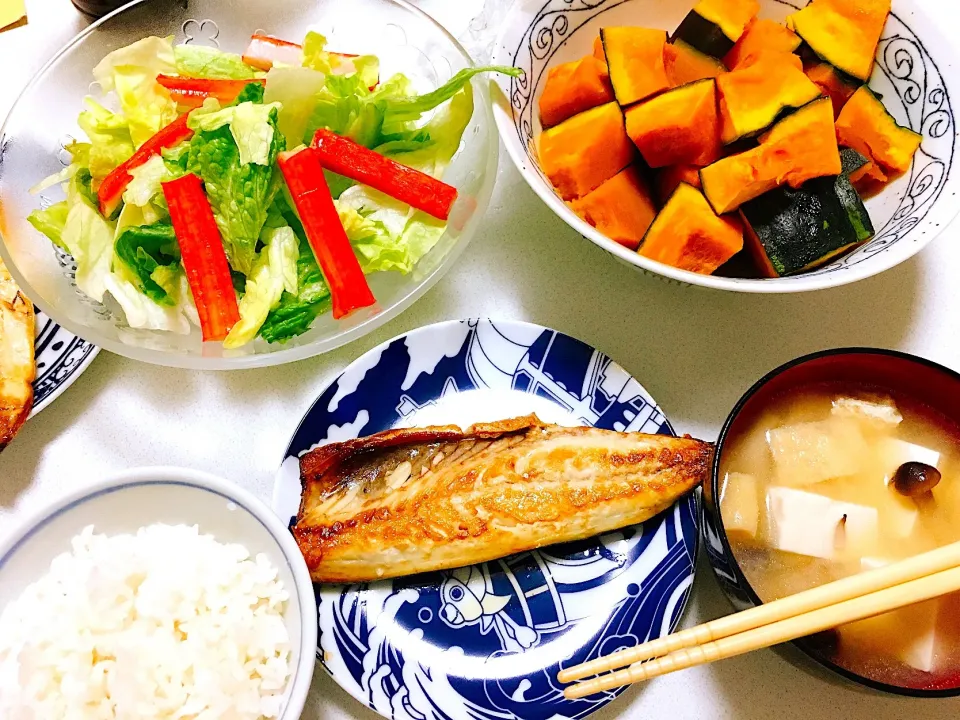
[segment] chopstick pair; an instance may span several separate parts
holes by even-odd
[[[677,671],[769,647],[960,590],[960,546],[959,542],[890,565],[853,576],[737,613],[563,670],[558,675],[558,683],[568,683],[595,675],[599,676],[564,689],[567,699],[576,699]]]

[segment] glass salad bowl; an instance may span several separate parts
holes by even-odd
[[[467,53],[446,30],[424,13],[400,0],[282,0],[237,4],[229,0],[139,0],[103,18],[71,41],[39,72],[22,93],[0,131],[0,252],[23,291],[65,328],[105,349],[135,359],[167,366],[203,369],[238,369],[281,364],[321,354],[363,336],[402,312],[436,283],[459,256],[474,233],[490,199],[498,161],[498,143],[485,81],[473,79],[474,112],[442,180],[458,189],[458,197],[441,238],[407,273],[377,271],[367,277],[378,304],[335,321],[329,311],[317,317],[309,331],[284,343],[269,344],[260,338],[238,349],[227,350],[219,343],[204,343],[196,326],[187,335],[132,328],[109,294],[101,304],[77,290],[75,258],[60,250],[26,221],[29,214],[64,198],[58,185],[33,195],[29,188],[71,163],[65,148],[74,138],[85,139],[76,122],[85,96],[100,91],[92,82],[94,66],[108,53],[148,36],[173,36],[175,44],[207,45],[240,54],[255,32],[300,42],[311,29],[325,36],[331,49],[357,54],[375,54],[380,60],[380,79],[403,72],[419,94],[430,91],[473,63]]]

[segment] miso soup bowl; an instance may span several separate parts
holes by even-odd
[[[750,388],[731,411],[720,433],[711,477],[704,489],[704,521],[701,525],[709,562],[723,591],[738,611],[759,605],[763,602],[748,581],[734,554],[725,529],[720,508],[721,464],[727,440],[746,422],[784,391],[803,385],[826,382],[865,383],[885,388],[933,408],[952,420],[960,420],[960,374],[928,360],[896,351],[864,348],[848,348],[823,351],[798,358],[772,371]],[[960,677],[954,687],[933,690],[910,688],[878,682],[841,667],[820,653],[815,644],[805,637],[778,649],[789,661],[828,680],[850,681],[872,690],[917,697],[960,697]]]
[[[683,284],[744,293],[792,293],[818,290],[852,283],[895,267],[920,251],[941,232],[960,210],[952,195],[960,190],[960,173],[954,165],[958,140],[954,106],[960,96],[960,77],[953,69],[958,66],[956,43],[943,34],[944,22],[924,0],[893,0],[891,14],[882,35],[869,84],[898,122],[923,135],[923,143],[909,171],[866,204],[876,230],[873,240],[817,270],[801,275],[772,279],[746,279],[696,274],[648,259],[604,236],[574,213],[555,192],[539,165],[535,141],[541,130],[537,108],[549,69],[589,54],[601,27],[629,25],[673,31],[696,2],[692,0],[515,0],[502,28],[492,59],[498,64],[515,66],[524,72],[518,79],[501,76],[495,79],[502,92],[494,109],[497,126],[507,152],[532,190],[556,215],[578,233],[640,272]],[[808,4],[809,0],[760,0],[760,17],[779,21]]]

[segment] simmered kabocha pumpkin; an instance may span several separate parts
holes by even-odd
[[[741,139],[757,135],[773,125],[782,116],[820,97],[820,90],[797,66],[800,62],[796,55],[780,52],[769,52],[756,57],[739,68],[716,78],[722,122],[722,140],[725,145]]]
[[[670,88],[664,65],[664,48],[667,38],[666,31],[637,27],[613,27],[601,29],[601,36],[612,85],[617,101],[625,107]]]
[[[841,163],[834,122],[832,104],[828,98],[819,98],[786,117],[760,138],[760,144],[753,149],[724,158],[701,170],[700,175],[704,193],[715,211],[720,214],[737,210],[743,203],[758,197],[780,185],[787,184],[796,188],[811,178],[838,175],[841,171]]]
[[[783,25],[768,19],[755,19],[748,26],[731,51],[725,56],[724,61],[728,69],[734,70],[762,54],[770,52],[794,53],[800,45],[801,41],[797,35]]]
[[[845,174],[834,177],[815,178],[797,189],[779,187],[741,206],[747,246],[762,274],[767,277],[778,277],[806,271],[820,266],[872,237],[874,232],[870,218],[861,199]]]
[[[861,83],[854,78],[839,71],[828,63],[822,62],[816,62],[805,69],[806,76],[818,86],[822,94],[830,98],[833,104],[835,117],[839,117],[843,108],[857,90]]]
[[[662,204],[667,201],[681,183],[686,183],[697,189],[702,188],[699,174],[701,167],[696,165],[682,164],[675,164],[663,168],[657,171],[655,181],[657,199]]]
[[[605,62],[590,55],[578,60],[561,64],[549,69],[539,101],[539,110],[541,125],[545,128],[554,126],[579,113],[597,106],[613,101],[614,97]]]
[[[836,122],[837,135],[841,144],[855,149],[878,165],[885,174],[899,175],[909,169],[914,156],[922,141],[922,136],[910,129],[900,126],[870,89],[864,86],[855,92],[845,105]]]
[[[543,131],[538,138],[538,151],[540,166],[564,200],[569,200],[582,197],[619,172],[631,162],[637,152],[626,134],[622,113],[617,103],[612,102],[579,114],[550,129]]]
[[[722,62],[715,58],[704,54],[681,40],[677,40],[672,43],[668,43],[664,48],[664,61],[666,73],[672,87],[677,87],[703,79],[716,77],[722,73],[726,72],[726,68]]]
[[[707,165],[720,157],[720,121],[717,110],[716,87],[713,79],[705,79],[663,93],[652,99],[628,108],[625,113],[627,133],[639,150],[647,164],[653,169],[680,163],[684,164]]]
[[[743,248],[743,230],[739,219],[734,216],[717,217],[699,190],[685,183],[681,183],[659,213],[647,233],[639,249],[640,255],[674,267],[702,274],[711,274]]]
[[[648,185],[641,172],[635,165],[631,165],[582,198],[571,203],[572,209],[584,220],[606,236],[630,249],[635,250],[646,233],[657,213]]]
[[[868,80],[872,72],[877,46],[891,8],[891,0],[813,0],[809,4],[787,18],[787,26],[799,35],[812,51],[825,61],[840,70],[862,81]]]
[[[673,41],[681,40],[707,55],[722,59],[731,51],[744,32],[747,26],[756,16],[761,8],[756,0],[701,0],[685,17],[673,35]]]

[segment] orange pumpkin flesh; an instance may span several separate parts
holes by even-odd
[[[552,127],[581,112],[614,101],[614,96],[607,72],[606,64],[590,55],[579,60],[566,63],[550,68],[539,101],[540,120],[543,127]]]
[[[784,183],[796,189],[809,179],[840,174],[842,167],[834,124],[832,104],[828,98],[821,98],[810,103],[782,120],[760,139],[760,144],[755,148],[720,160],[700,171],[703,190],[713,209],[720,214],[738,209],[740,205]]]
[[[657,212],[646,183],[637,168],[631,165],[582,198],[571,203],[572,209],[583,219],[609,238],[632,250],[636,249],[656,216]]]
[[[856,91],[858,86],[847,81],[837,70],[827,63],[820,62],[808,67],[805,72],[808,78],[816,84],[824,95],[830,98],[834,107],[835,117],[839,117],[842,109]]]
[[[625,131],[623,116],[617,103],[611,102],[581,113],[540,134],[537,141],[537,149],[541,168],[564,200],[570,200],[584,196],[618,173],[631,162],[635,154],[635,149]]]
[[[640,255],[677,268],[707,275],[711,274],[743,248],[743,227],[736,217],[717,217],[699,190],[685,183],[681,183],[651,225],[639,249]]]
[[[857,90],[845,105],[836,122],[837,135],[841,144],[853,148],[875,163],[888,175],[902,174],[910,168],[914,155],[921,144],[922,136],[908,128],[899,126],[880,101],[865,85]]]
[[[716,79],[722,120],[722,140],[725,145],[743,138],[754,136],[774,124],[782,114],[803,106],[821,95],[820,90],[802,71],[798,66],[801,62],[797,56],[776,51],[770,51],[757,56],[748,63]]]
[[[684,164],[707,165],[721,156],[719,139],[720,123],[717,111],[716,90],[714,79],[706,79],[668,91],[652,99],[629,108],[625,112],[627,133],[652,169],[680,163]]]
[[[667,36],[666,31],[637,27],[611,27],[600,30],[611,81],[617,101],[624,107],[657,94],[670,87],[664,64],[664,52]]]
[[[606,63],[606,57],[605,52],[603,46],[602,38],[598,35],[595,39],[593,45],[593,56],[598,59]]]
[[[800,37],[784,26],[769,19],[755,19],[747,28],[734,47],[724,58],[724,62],[729,69],[733,70],[762,52],[773,51],[789,53],[795,52],[801,43]]]
[[[877,46],[891,8],[891,0],[814,0],[787,18],[787,26],[799,35],[818,56],[844,72],[862,81],[868,80],[872,72]]]
[[[697,189],[701,188],[699,172],[701,168],[695,165],[677,164],[662,168],[658,172],[655,180],[658,201],[662,204],[667,202],[681,183],[686,183]]]
[[[702,53],[681,40],[677,40],[664,46],[664,61],[666,73],[672,87],[677,87],[703,79],[716,77],[727,70],[719,60]]]

